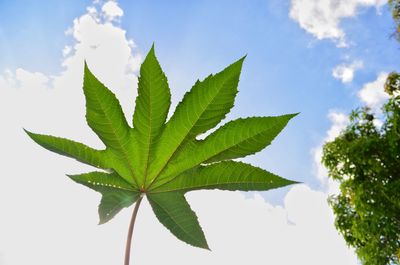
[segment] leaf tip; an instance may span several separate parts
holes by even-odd
[[[288,180],[287,181],[287,185],[302,184],[304,183],[300,181]]]
[[[155,43],[153,42],[151,47],[147,55],[145,60],[149,57],[155,57]]]
[[[246,59],[247,55],[246,53],[244,56],[243,56],[233,64],[238,64],[241,70],[244,60]]]
[[[85,72],[89,70],[88,65],[86,59],[84,61],[84,72],[87,73]]]
[[[26,129],[24,128],[22,128],[24,132],[30,136],[31,136],[32,133]]]
[[[106,223],[107,221],[101,218],[100,217],[98,224],[96,225],[102,225]]]
[[[211,248],[209,247],[207,243],[205,244],[207,244],[205,248],[204,246],[204,249],[209,251],[212,252]]]
[[[283,115],[283,117],[287,117],[288,120],[290,120],[295,117],[299,115],[301,113],[299,112],[295,113],[294,113]]]
[[[32,132],[27,130],[28,129],[23,128],[24,131],[33,141],[37,142],[37,137],[38,135]]]
[[[210,251],[211,251],[210,247],[209,246],[206,238],[203,232],[202,235],[200,238],[200,239],[194,246]]]
[[[67,174],[65,175],[69,178],[73,181],[77,183],[85,185],[80,178],[83,175],[79,174],[75,175],[70,174]]]
[[[208,244],[207,240],[204,237],[201,241],[203,242],[198,242],[200,243],[192,246],[198,247],[200,248],[211,252],[212,251]]]
[[[88,64],[86,60],[84,60],[84,81],[88,78],[92,77],[93,75],[89,68]]]
[[[109,213],[104,212],[104,208],[102,211],[101,204],[101,202],[98,209],[99,218],[98,225],[102,225],[108,222],[112,219],[114,215],[110,215]]]
[[[149,63],[154,62],[154,61],[158,64],[159,64],[156,57],[155,52],[155,46],[154,41],[153,43],[143,62],[141,68],[142,70],[143,65]]]

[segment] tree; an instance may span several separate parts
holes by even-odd
[[[333,141],[325,144],[322,158],[331,178],[340,182],[340,194],[330,197],[329,202],[333,209],[336,218],[335,225],[346,241],[350,246],[354,247],[358,256],[364,265],[379,265],[400,264],[400,99],[399,92],[400,76],[396,73],[391,73],[388,78],[385,85],[385,91],[392,96],[383,107],[383,113],[380,118],[383,119],[383,126],[376,123],[375,115],[368,108],[356,109],[350,116],[350,125]]]
[[[322,161],[328,170],[328,176],[340,183],[340,194],[330,197],[329,202],[336,216],[335,225],[348,244],[356,249],[356,253],[364,265],[379,265],[400,264],[400,128],[400,73],[393,72],[388,75],[384,89],[391,97],[382,109],[382,113],[378,118],[383,122],[382,126],[376,123],[376,115],[367,108],[357,109],[350,114],[350,123],[344,131],[335,139],[324,146]],[[395,38],[400,42],[400,0],[388,0],[396,27],[394,34]]]
[[[122,209],[136,203],[129,227],[125,255],[125,265],[129,265],[132,234],[139,207],[143,197],[147,197],[158,220],[179,239],[193,246],[209,249],[207,242],[196,215],[184,197],[185,193],[193,190],[208,189],[255,191],[272,189],[295,183],[252,165],[232,160],[258,152],[267,147],[286,125],[297,114],[291,114],[273,117],[252,117],[230,121],[201,140],[196,137],[210,130],[222,121],[233,106],[244,57],[229,66],[219,73],[197,82],[178,105],[170,119],[166,121],[170,105],[170,91],[166,77],[158,63],[153,46],[141,66],[135,110],[132,119],[133,128],[129,125],[116,96],[96,78],[85,64],[83,88],[86,100],[86,119],[89,126],[98,136],[107,147],[103,150],[96,150],[81,143],[58,137],[27,132],[34,141],[46,149],[73,158],[101,170],[68,177],[73,180],[103,194],[98,210],[101,224],[110,220]]]

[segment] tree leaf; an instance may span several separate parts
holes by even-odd
[[[156,141],[166,120],[170,104],[170,97],[171,97],[167,79],[160,66],[155,55],[154,46],[153,46],[144,61],[140,69],[140,75],[138,85],[138,95],[136,99],[136,105],[133,119],[133,123],[135,130],[135,137],[137,141],[134,147],[134,155],[137,159],[134,160],[136,171],[138,172],[140,185],[143,185],[147,174],[147,170],[151,157],[151,152]]]
[[[85,62],[83,89],[86,100],[86,119],[88,124],[106,146],[106,150],[96,150],[79,143],[61,138],[27,132],[32,139],[44,147],[60,154],[72,157],[80,161],[106,170],[108,172],[93,172],[70,176],[71,179],[102,194],[102,198],[99,206],[100,224],[110,220],[122,209],[131,205],[143,196],[147,197],[159,221],[179,239],[194,246],[209,249],[206,240],[195,213],[191,209],[184,196],[185,192],[202,189],[243,190],[267,190],[295,183],[253,166],[231,160],[256,153],[269,145],[295,114],[272,117],[256,117],[235,120],[227,123],[202,140],[195,139],[201,134],[205,133],[219,124],[233,107],[244,57],[229,66],[222,71],[197,82],[183,98],[167,123],[166,121],[171,99],[167,78],[163,72],[152,47],[141,66],[135,110],[133,116],[133,129],[128,125],[121,107],[115,95],[92,74]]]
[[[85,145],[84,144],[67,139],[48,135],[43,135],[30,132],[26,130],[25,131],[29,136],[29,137],[37,143],[46,149],[59,154],[65,156],[72,158],[89,165],[99,168],[105,169],[109,167],[105,158],[105,151],[96,150]]]
[[[211,75],[202,81],[198,81],[184,97],[177,107],[174,114],[168,122],[156,150],[155,158],[150,168],[148,183],[152,183],[158,176],[166,166],[180,147],[187,141],[191,140],[201,133],[203,133],[212,128],[220,122],[230,110],[234,103],[241,69],[244,57],[226,68],[221,72],[215,75]]]
[[[210,165],[197,167],[192,170],[186,171],[171,181],[152,191],[154,192],[187,191],[203,189],[210,189],[252,191],[263,191],[280,187],[296,183],[297,182],[290,181],[257,167],[240,162],[230,161],[222,161],[224,162],[215,163]]]
[[[187,202],[183,194],[179,192],[168,192],[166,193],[154,193],[156,194],[149,193],[147,196],[154,212],[160,222],[178,238],[183,241],[193,246],[209,249],[203,232],[201,228],[196,215]]]

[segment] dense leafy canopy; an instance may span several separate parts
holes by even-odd
[[[392,93],[392,98],[384,105],[382,119],[384,119],[382,126],[377,126],[374,114],[367,108],[356,110],[351,114],[350,125],[333,141],[326,144],[324,148],[323,162],[328,169],[330,177],[340,182],[340,195],[330,197],[330,203],[333,208],[336,218],[336,226],[350,246],[354,247],[360,259],[364,265],[379,265],[400,264],[400,117],[399,76],[392,75],[387,79],[385,90]]]
[[[244,57],[218,73],[196,83],[179,104],[170,119],[166,121],[169,111],[171,95],[167,79],[156,58],[153,46],[141,66],[135,110],[133,117],[133,128],[127,122],[119,102],[113,93],[96,78],[85,64],[83,88],[86,100],[86,119],[88,124],[106,146],[105,150],[96,150],[85,145],[74,141],[57,137],[27,132],[34,141],[48,150],[73,158],[102,170],[78,175],[68,176],[73,180],[103,194],[99,207],[100,223],[105,223],[111,219],[122,209],[129,206],[146,195],[158,220],[178,238],[191,245],[203,248],[209,248],[197,218],[184,197],[185,192],[202,189],[243,190],[266,190],[280,187],[295,183],[246,163],[231,161],[231,159],[243,157],[257,152],[269,145],[295,114],[272,117],[253,117],[231,121],[201,140],[196,137],[213,128],[222,121],[233,106]]]

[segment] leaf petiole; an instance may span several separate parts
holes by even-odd
[[[129,227],[128,232],[125,251],[125,256],[124,265],[129,265],[130,263],[130,255],[132,240],[134,226],[138,211],[139,207],[144,196],[144,193],[141,193],[139,198],[136,203],[133,211]]]

